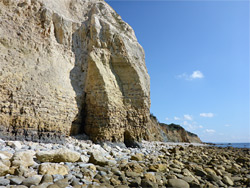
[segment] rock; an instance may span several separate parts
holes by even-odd
[[[116,178],[113,178],[113,176],[110,180],[111,184],[114,186],[116,186],[121,185],[121,181]]]
[[[134,177],[136,178],[132,178],[129,182],[128,185],[129,183],[129,187],[139,187],[141,185],[142,181],[140,177]]]
[[[12,162],[12,166],[17,166],[17,167],[21,166],[28,167],[34,165],[35,163],[33,159],[33,158],[35,154],[35,152],[31,150],[27,150],[29,151],[23,151],[15,152],[11,160]]]
[[[165,172],[167,168],[167,165],[165,164],[154,164],[149,166],[149,170],[155,172]]]
[[[156,183],[156,178],[154,173],[145,173],[144,176],[145,179],[151,182]]]
[[[238,163],[243,163],[243,164],[247,162],[248,161],[250,161],[250,159],[242,156],[241,156],[237,158],[236,161]]]
[[[127,171],[139,173],[143,172],[144,170],[138,163],[130,162],[121,167],[122,172],[123,171]]]
[[[54,162],[58,163],[63,162],[75,162],[79,160],[80,159],[80,155],[79,153],[65,148],[60,148],[62,149],[47,151],[40,151],[36,153],[36,156],[39,161],[44,162]]]
[[[41,0],[18,3],[12,0],[13,4],[5,0],[1,5],[1,14],[0,20],[6,20],[1,23],[0,46],[1,77],[0,90],[0,102],[1,110],[0,114],[1,136],[16,139],[22,139],[38,141],[54,141],[63,142],[66,136],[81,133],[84,122],[85,133],[94,141],[103,140],[124,142],[130,134],[135,142],[147,135],[146,130],[149,121],[150,97],[150,79],[146,68],[143,48],[139,44],[131,27],[104,1],[93,0],[89,1],[79,1]]]
[[[13,154],[7,151],[0,151],[0,162],[9,167],[10,167],[11,163],[10,162],[11,157],[12,159]]]
[[[2,163],[4,162],[0,161],[0,176],[4,176],[9,173],[9,167]]]
[[[53,183],[42,183],[42,184],[35,186],[31,186],[31,188],[46,188]]]
[[[201,176],[202,177],[207,176],[207,174],[203,169],[199,168],[197,168],[196,170],[195,168],[195,173],[197,176]]]
[[[147,187],[158,188],[157,181],[156,183],[156,178],[154,173],[150,172],[151,173],[146,173],[144,174],[144,178],[142,179],[141,186],[143,187]]]
[[[54,182],[58,180],[64,179],[64,176],[60,174],[55,174],[53,175],[52,175]]]
[[[139,177],[140,175],[140,173],[133,172],[129,171],[126,171],[126,176],[129,177],[134,177],[132,178],[136,177]]]
[[[46,174],[51,175],[59,174],[60,175],[64,175],[68,174],[68,169],[63,165],[58,164],[54,163],[44,163],[40,165],[39,168],[39,174],[44,175]]]
[[[62,179],[55,181],[55,183],[58,187],[62,188],[60,187],[68,187],[69,185],[68,179],[67,178],[63,178],[65,179]]]
[[[5,177],[0,177],[0,186],[6,186],[10,184],[10,180],[8,179],[3,178]]]
[[[38,185],[40,182],[42,178],[42,176],[40,175],[34,175],[36,176],[30,177],[28,178],[23,180],[22,184],[29,187],[32,185]]]
[[[144,156],[144,154],[140,153],[136,153],[136,154],[131,156],[131,160],[140,161],[142,161]]]
[[[188,183],[183,180],[179,179],[169,179],[168,181],[168,185],[169,187],[180,188],[189,188],[190,187]]]
[[[46,175],[43,175],[41,182],[42,183],[46,183],[53,182],[53,178],[52,175],[48,174],[44,174]]]
[[[56,184],[52,184],[47,187],[48,188],[61,188]]]
[[[89,163],[92,163],[96,165],[104,166],[108,164],[108,160],[103,156],[101,152],[92,152],[90,157],[89,159]]]
[[[13,149],[20,150],[22,148],[22,144],[18,141],[10,141],[6,142],[6,144],[7,145],[13,148]]]
[[[81,155],[80,157],[80,161],[84,163],[87,163],[89,161],[89,157],[85,155]]]
[[[226,185],[233,186],[234,184],[234,182],[227,176],[223,176],[222,182],[223,181]]]
[[[11,183],[12,184],[16,185],[20,185],[23,181],[25,178],[20,176],[16,176],[12,177],[9,179]]]
[[[213,169],[209,168],[204,168],[204,171],[208,173],[206,174],[211,174],[216,175],[215,171]]]

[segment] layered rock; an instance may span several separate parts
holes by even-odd
[[[6,137],[14,139],[22,139],[48,141],[56,139],[60,140],[64,136],[84,132],[89,135],[92,140],[124,141],[126,139],[139,140],[146,136],[146,131],[149,120],[150,97],[149,90],[149,78],[144,59],[144,51],[137,41],[134,32],[130,26],[122,20],[112,8],[103,1],[95,0],[65,0],[61,1],[57,0],[52,1],[48,0],[0,0],[0,7],[0,98],[0,125],[1,137]]]
[[[150,123],[148,127],[149,135],[149,140],[157,140],[167,142],[179,142],[198,143],[202,143],[202,142],[199,137],[195,134],[187,131],[182,127],[179,125],[173,124],[169,124],[159,123],[156,117],[152,115],[150,116],[151,120]]]

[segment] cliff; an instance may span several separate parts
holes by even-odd
[[[150,87],[149,76],[145,65],[143,48],[139,44],[132,29],[108,4],[101,0],[18,0],[0,0],[0,7],[0,123],[0,136],[4,138],[46,141],[61,140],[65,136],[85,132],[94,141],[106,140],[111,141],[138,140],[149,137],[146,132],[149,121],[150,95]]]
[[[152,115],[151,116],[151,121],[150,132],[155,134],[151,134],[151,140],[158,140],[166,142],[179,142],[198,143],[202,143],[202,142],[199,137],[195,134],[187,131],[182,127],[180,125],[172,124],[174,123],[170,124],[159,123],[156,117]]]
[[[150,118],[150,81],[145,64],[144,52],[137,40],[133,30],[104,0],[18,0],[0,0],[0,124],[0,137],[11,139],[21,139],[37,141],[62,141],[65,136],[85,133],[95,142],[104,141],[123,142],[127,145],[133,145],[134,141],[147,140],[154,140],[184,142],[201,142],[197,136],[187,132],[182,128],[171,125],[159,124],[156,118]]]

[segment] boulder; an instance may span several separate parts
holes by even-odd
[[[23,180],[22,184],[29,187],[33,185],[38,185],[40,182],[42,178],[42,176],[40,175],[34,175],[34,176],[27,178]]]
[[[88,162],[91,163],[95,164],[96,165],[104,166],[108,164],[108,159],[106,159],[104,155],[100,152],[92,152],[91,154]]]
[[[23,151],[15,152],[11,159],[12,163],[12,166],[17,166],[17,167],[21,166],[28,167],[34,165],[35,163],[33,159],[33,158],[35,154],[35,152],[31,150],[26,150],[28,151]]]
[[[40,151],[36,153],[36,156],[39,161],[44,162],[54,162],[58,163],[63,162],[75,162],[79,160],[81,155],[80,154],[80,153],[64,148],[61,148],[61,149],[46,151]]]
[[[181,179],[169,179],[168,181],[168,185],[169,187],[180,188],[189,188],[190,187],[188,183],[185,181]]]
[[[63,165],[55,163],[42,163],[39,167],[39,174],[44,175],[46,174],[51,175],[59,174],[60,175],[67,175],[68,173],[68,169]]]

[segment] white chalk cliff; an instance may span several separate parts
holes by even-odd
[[[143,49],[137,41],[133,30],[105,1],[99,0],[0,0],[0,131],[0,136],[9,138],[47,141],[53,139],[60,139],[64,136],[85,132],[94,141],[106,140],[111,141],[138,140],[148,137],[147,128],[149,120],[150,96],[150,82],[145,63]]]

